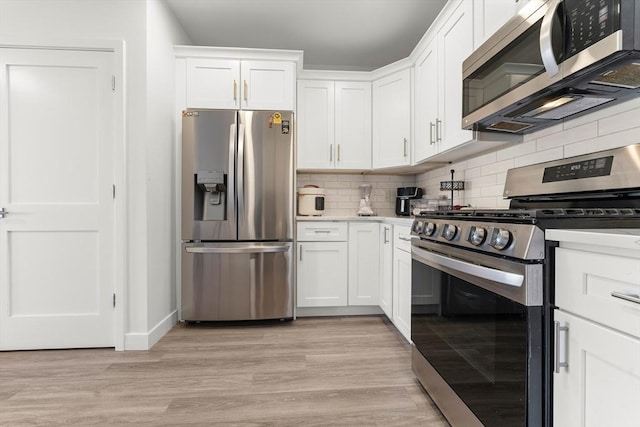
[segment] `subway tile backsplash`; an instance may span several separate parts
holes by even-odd
[[[315,174],[297,173],[297,187],[301,188],[307,185],[316,185],[326,191],[324,216],[348,216],[355,215],[360,203],[361,194],[359,188],[360,184],[372,184],[372,210],[379,216],[395,216],[395,199],[397,187],[415,186],[416,175],[390,175],[356,174]]]
[[[465,180],[465,190],[454,193],[454,203],[482,208],[507,208],[510,201],[502,199],[502,191],[506,177],[506,168],[519,167],[633,144],[640,143],[640,97],[627,102],[559,124],[525,136],[523,142],[469,159],[416,175],[416,185],[422,187],[426,194],[444,194],[439,191],[439,182],[450,179],[450,168],[455,170],[456,180]]]
[[[640,97],[627,102],[547,128],[535,133],[525,135],[524,142],[512,145],[415,175],[341,174],[316,174],[298,173],[297,178],[297,188],[312,184],[326,189],[325,215],[334,216],[355,215],[359,205],[360,195],[359,185],[363,183],[372,184],[372,206],[378,216],[395,216],[395,191],[397,187],[416,186],[423,188],[426,198],[433,199],[451,195],[449,191],[440,191],[440,182],[451,180],[450,170],[455,169],[455,179],[465,181],[465,190],[454,192],[454,204],[469,205],[479,208],[508,208],[509,201],[503,199],[502,193],[508,169],[619,147],[640,142]]]

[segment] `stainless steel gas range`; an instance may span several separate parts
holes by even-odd
[[[418,379],[453,426],[552,426],[553,315],[554,305],[554,253],[557,243],[545,240],[544,229],[569,229],[640,228],[640,143],[622,148],[509,170],[503,195],[511,200],[509,209],[422,212],[413,222],[412,259],[412,365]]]

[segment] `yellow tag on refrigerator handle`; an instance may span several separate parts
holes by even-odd
[[[280,112],[274,112],[272,116],[273,122],[273,124],[281,124],[282,122],[282,117]]]

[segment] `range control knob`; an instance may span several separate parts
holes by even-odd
[[[496,249],[501,250],[505,249],[511,242],[512,238],[511,232],[504,229],[494,228],[492,234],[489,245]]]
[[[458,229],[457,226],[450,224],[446,224],[443,229],[442,233],[442,237],[449,241],[453,240],[455,236]]]
[[[436,224],[434,223],[428,222],[424,227],[423,231],[423,235],[428,236],[432,236],[434,233],[436,229]]]
[[[470,229],[468,240],[472,245],[477,246],[481,245],[485,240],[486,236],[486,231],[484,228],[480,227],[472,226]]]
[[[419,220],[415,220],[412,227],[412,232],[415,234],[419,234],[423,231],[424,225],[424,221]]]

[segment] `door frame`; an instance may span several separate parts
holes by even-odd
[[[126,101],[125,44],[124,40],[58,39],[52,39],[1,37],[0,42],[0,48],[31,49],[60,50],[76,50],[109,52],[113,54],[113,63],[116,89],[115,93],[114,120],[114,172],[116,191],[114,210],[114,291],[116,297],[116,305],[114,309],[114,342],[116,351],[125,351],[125,329],[127,313],[127,296],[126,292],[128,283],[126,274],[128,262],[128,246],[126,240],[126,231],[128,226],[127,209],[128,190],[126,184],[126,150],[127,144],[125,99]]]

